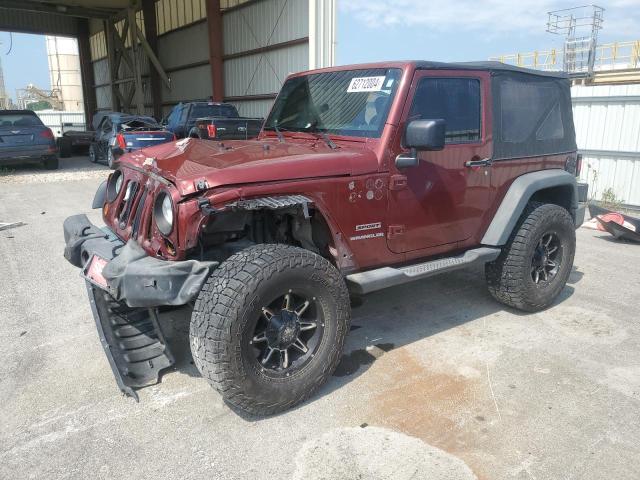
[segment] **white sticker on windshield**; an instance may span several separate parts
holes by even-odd
[[[373,77],[357,77],[352,79],[347,90],[348,93],[355,92],[366,92],[381,91],[385,78],[385,76],[375,76]]]

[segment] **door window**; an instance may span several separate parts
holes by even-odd
[[[187,122],[189,110],[189,106],[183,106],[181,113],[180,119],[180,123],[183,124]]]
[[[444,119],[446,123],[445,143],[449,144],[477,142],[481,140],[481,104],[480,83],[478,79],[460,78],[439,78],[429,77],[421,79],[416,90],[412,106],[410,111],[409,120],[424,119]]]

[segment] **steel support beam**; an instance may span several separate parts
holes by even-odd
[[[140,65],[138,51],[138,28],[136,20],[136,12],[134,8],[128,8],[129,30],[129,37],[131,48],[134,78],[134,88],[133,97],[135,100],[136,110],[137,114],[142,115],[145,113],[144,108],[144,96]],[[124,49],[123,54],[128,53]]]
[[[105,19],[104,24],[105,38],[106,42],[109,71],[109,81],[111,96],[111,107],[112,111],[120,111],[121,99],[119,88],[116,82],[118,75],[118,65],[116,65],[115,54],[115,42],[114,38],[117,33],[113,34],[115,30],[111,21]]]
[[[212,98],[216,101],[223,101],[224,97],[223,49],[222,15],[221,13],[219,0],[206,0],[206,9],[208,26],[209,48],[209,61],[211,69],[212,87]]]
[[[81,75],[85,119],[87,130],[91,129],[92,117],[97,108],[96,93],[93,87],[94,83],[94,74],[91,59],[89,39],[89,31],[88,20],[84,19],[78,19],[78,36],[77,36]]]
[[[155,0],[142,0],[142,7],[144,19],[144,25],[145,35],[138,31],[143,49],[146,42],[150,52],[144,49],[150,59],[157,58],[157,29],[155,5]],[[153,116],[157,119],[162,119],[162,91],[160,75],[154,62],[154,68],[149,68],[151,95],[153,106]],[[146,41],[143,41],[146,36]]]

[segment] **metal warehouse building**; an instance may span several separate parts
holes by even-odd
[[[3,0],[0,4],[0,30],[77,37],[83,82],[84,109],[89,115],[98,110],[126,111],[151,114],[160,119],[178,102],[209,98],[234,103],[243,116],[265,116],[286,76],[293,72],[333,65],[335,56],[335,0]]]

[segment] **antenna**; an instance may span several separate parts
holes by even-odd
[[[581,6],[548,12],[547,32],[565,36],[563,56],[563,70],[577,76],[593,76],[598,33],[602,26],[604,9],[596,5],[585,5]]]

